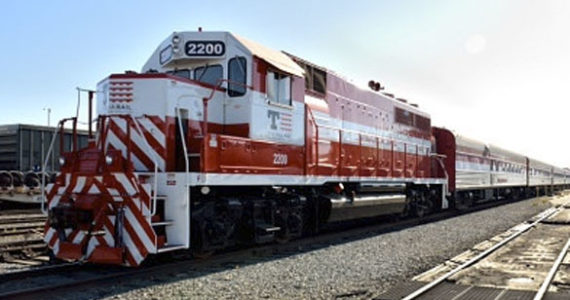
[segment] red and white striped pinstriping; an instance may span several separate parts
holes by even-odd
[[[131,148],[131,155],[133,164],[136,171],[154,171],[154,163],[156,159],[159,171],[164,171],[166,167],[166,124],[160,117],[154,116],[139,117],[135,119],[139,126],[138,127],[132,122],[130,122]],[[127,140],[127,120],[120,118],[111,116],[109,122],[109,128],[106,146],[122,150],[123,156],[127,157],[126,151],[127,147],[125,143]],[[142,132],[139,132],[139,127]]]
[[[62,195],[79,194],[104,194],[111,195],[114,201],[123,205],[125,215],[122,231],[123,241],[115,241],[113,234],[115,230],[115,216],[107,214],[104,219],[102,230],[106,231],[104,235],[92,236],[87,243],[87,250],[83,259],[88,260],[96,246],[100,245],[114,247],[121,242],[125,248],[125,265],[136,266],[140,264],[149,253],[155,253],[157,241],[156,235],[150,223],[150,187],[146,185],[139,185],[134,174],[122,173],[112,173],[111,176],[88,176],[90,177],[66,174],[65,185],[51,184],[47,187],[48,208],[52,208],[64,201],[74,201]],[[56,230],[46,225],[44,240],[57,256],[60,241]],[[79,245],[86,237],[84,232],[78,229],[65,229],[66,241]],[[110,210],[114,208],[109,204]]]

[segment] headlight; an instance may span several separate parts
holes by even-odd
[[[105,161],[107,165],[111,165],[113,163],[113,159],[112,157],[107,155],[105,158]]]
[[[201,193],[204,195],[206,195],[210,193],[210,188],[207,186],[203,186],[201,189]]]
[[[61,157],[60,156],[59,161],[60,166],[63,166],[65,163],[65,158],[63,157]]]
[[[172,40],[171,40],[173,44],[178,44],[180,41],[180,37],[178,35],[174,35],[172,38]]]
[[[173,46],[172,48],[172,52],[175,54],[177,54],[180,50],[178,46]]]

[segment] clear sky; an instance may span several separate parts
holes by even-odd
[[[561,166],[570,166],[570,103],[570,1],[499,0],[331,1],[113,1],[11,1],[3,3],[0,12],[0,124],[13,123],[47,124],[46,107],[52,109],[51,122],[75,114],[76,87],[94,88],[97,82],[111,73],[140,69],[157,45],[173,31],[195,30],[200,26],[207,30],[229,30],[273,48],[287,51],[333,70],[363,85],[371,78],[382,82],[388,91],[415,103],[432,115],[433,124],[446,127],[468,136],[495,144]]]

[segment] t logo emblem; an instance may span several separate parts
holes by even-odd
[[[271,118],[271,124],[270,128],[274,130],[278,129],[277,128],[276,120],[280,119],[280,113],[276,111],[268,110],[267,113],[267,117],[270,118]]]

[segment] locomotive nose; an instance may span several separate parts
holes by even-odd
[[[74,194],[68,197],[69,201],[59,205],[49,210],[48,222],[50,227],[56,230],[58,236],[65,237],[59,244],[58,258],[71,261],[89,258],[87,247],[92,237],[96,237],[105,233],[98,225],[102,219],[112,213],[111,209],[107,206],[107,202],[109,195],[103,194]],[[122,263],[122,251],[113,251],[111,252],[118,252],[112,263]],[[94,251],[91,256],[92,258],[101,256],[101,249]],[[103,257],[108,260],[109,256],[108,251],[104,251]]]

